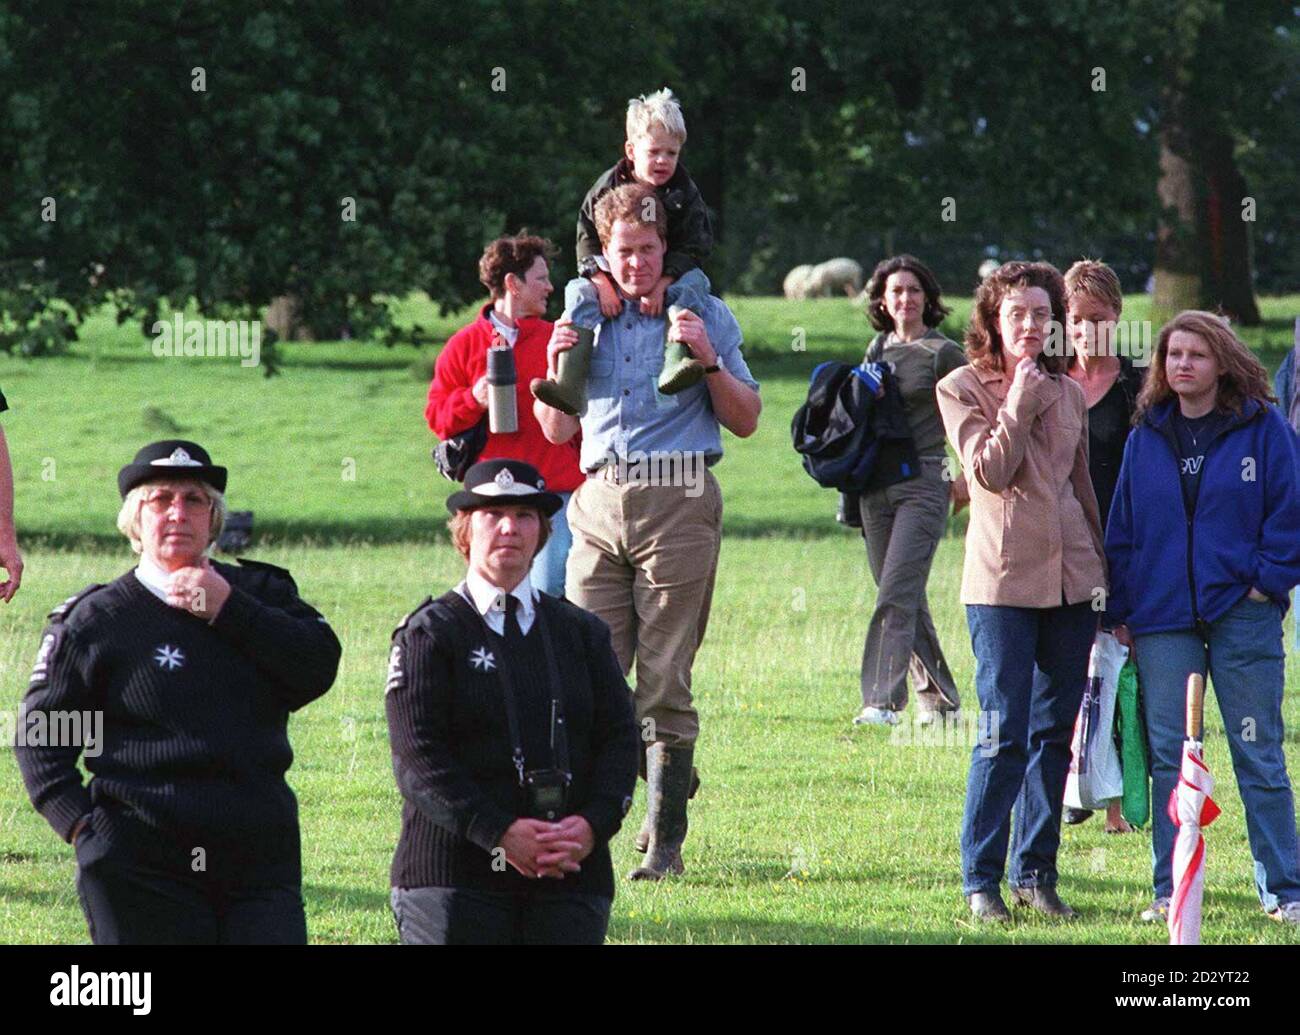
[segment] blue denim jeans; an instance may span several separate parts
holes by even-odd
[[[1150,745],[1153,825],[1153,884],[1157,898],[1172,894],[1171,854],[1176,830],[1165,809],[1179,774],[1185,729],[1185,694],[1189,673],[1209,674],[1221,714],[1243,805],[1257,888],[1264,907],[1270,911],[1280,903],[1300,901],[1300,865],[1293,796],[1285,764],[1282,712],[1284,665],[1281,610],[1274,602],[1254,602],[1245,597],[1209,627],[1208,643],[1192,631],[1148,634],[1135,637],[1136,655]]]
[[[591,279],[583,277],[569,281],[565,290],[565,313],[575,325],[590,329],[596,328],[604,318],[600,311],[597,289]],[[705,274],[697,267],[686,272],[665,290],[665,308],[673,306],[689,309],[700,316],[711,289],[711,283]]]
[[[1300,586],[1292,591],[1293,638],[1292,650],[1296,651],[1300,651]]]
[[[563,504],[550,519],[550,536],[545,546],[535,556],[530,572],[530,581],[535,588],[554,597],[565,597],[565,575],[567,558],[572,544],[572,534],[567,522],[566,511],[572,492],[559,493]]]
[[[1088,661],[1099,618],[1088,602],[1043,609],[967,604],[967,616],[976,663],[975,683],[982,716],[997,738],[973,748],[961,837],[963,894],[997,891],[1004,871],[1010,841],[1012,860],[1010,882],[1013,887],[1054,887],[1057,881],[1056,857],[1059,844],[1062,801],[1069,761],[1071,733],[1085,687]],[[1014,841],[1012,827],[1013,806],[1015,811]]]

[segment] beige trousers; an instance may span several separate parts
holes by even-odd
[[[610,627],[614,649],[626,676],[635,664],[635,706],[643,740],[680,748],[693,745],[698,735],[698,716],[691,699],[691,668],[707,626],[721,540],[721,492],[715,477],[707,471],[691,490],[684,486],[617,482],[613,467],[605,467],[575,490],[566,514],[574,539],[567,561],[566,584],[571,601],[602,618]]]

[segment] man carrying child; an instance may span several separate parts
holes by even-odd
[[[668,247],[667,212],[651,186],[629,183],[604,195],[594,208],[603,257],[618,293],[617,314],[599,324],[591,354],[587,404],[580,420],[538,400],[533,409],[548,440],[560,444],[582,430],[580,465],[588,477],[571,498],[567,516],[574,536],[566,582],[571,601],[601,617],[610,627],[614,648],[625,673],[636,663],[636,713],[646,750],[647,820],[637,844],[649,854],[632,879],[657,879],[681,871],[698,717],[691,700],[691,668],[707,624],[721,539],[721,492],[708,468],[722,458],[721,426],[742,438],[755,432],[761,405],[757,386],[742,356],[740,328],[728,307],[713,295],[703,298],[700,312],[675,310],[669,330],[673,339],[685,344],[702,367],[702,381],[676,394],[664,396],[655,385],[663,363],[665,320],[644,307],[660,286]],[[558,361],[580,338],[574,326],[561,319],[548,347],[548,373],[554,375]]]

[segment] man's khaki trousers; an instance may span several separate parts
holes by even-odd
[[[720,549],[722,500],[717,480],[706,470],[693,486],[649,484],[635,481],[620,484],[613,466],[602,468],[575,491],[566,514],[574,538],[567,562],[566,585],[571,601],[602,618],[611,629],[613,646],[626,676],[635,664],[635,706],[643,740],[680,748],[693,745],[698,735],[698,716],[691,699],[691,667],[706,630]]]

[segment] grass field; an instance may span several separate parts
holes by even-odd
[[[790,304],[776,299],[734,300],[765,401],[760,431],[748,441],[729,440],[719,475],[726,505],[723,553],[709,634],[695,670],[704,789],[693,805],[684,879],[659,885],[619,883],[610,934],[614,942],[1161,942],[1165,932],[1135,919],[1149,898],[1149,834],[1106,837],[1098,818],[1063,833],[1061,891],[1084,917],[1068,927],[1028,918],[996,931],[973,927],[960,894],[957,841],[969,751],[964,744],[891,743],[890,731],[849,725],[858,705],[858,662],[874,595],[860,539],[833,523],[834,498],[808,480],[789,444],[789,423],[816,360],[860,357],[868,334],[862,315],[842,299]],[[452,487],[433,471],[422,411],[431,354],[342,342],[283,346],[284,375],[271,381],[229,359],[158,359],[143,338],[105,317],[92,320],[73,354],[39,361],[0,360],[0,383],[13,409],[2,418],[17,468],[19,526],[28,566],[20,596],[0,612],[0,707],[15,708],[25,688],[46,611],[91,581],[108,581],[133,565],[132,554],[114,528],[116,471],[145,441],[174,435],[200,440],[231,470],[229,505],[256,511],[259,536],[249,555],[291,568],[305,597],[328,616],[345,649],[334,690],[292,719],[296,762],[289,776],[301,802],[308,925],[315,942],[392,942],[386,874],[399,827],[399,799],[391,774],[382,699],[389,632],[407,610],[457,581],[463,566],[447,542],[442,501]],[[0,757],[0,943],[69,943],[87,940],[73,885],[74,856],[27,803],[15,764]],[[1244,824],[1217,713],[1211,708],[1207,752],[1225,815],[1210,831],[1204,941],[1222,943],[1295,942],[1295,934],[1264,918],[1254,897]],[[967,707],[974,710],[973,665],[959,594],[963,526],[953,525],[939,550],[930,587],[931,608]],[[1300,297],[1263,300],[1267,323],[1245,334],[1272,371],[1289,345]],[[1292,774],[1300,773],[1300,665],[1290,665],[1285,709]],[[466,315],[438,318],[428,304],[412,299],[402,313],[446,336]],[[615,869],[626,872],[635,856],[627,829],[614,843]],[[1124,317],[1143,318],[1146,299],[1136,298]],[[644,809],[641,795],[627,824],[634,830]],[[946,329],[956,335],[966,315],[962,307]]]

